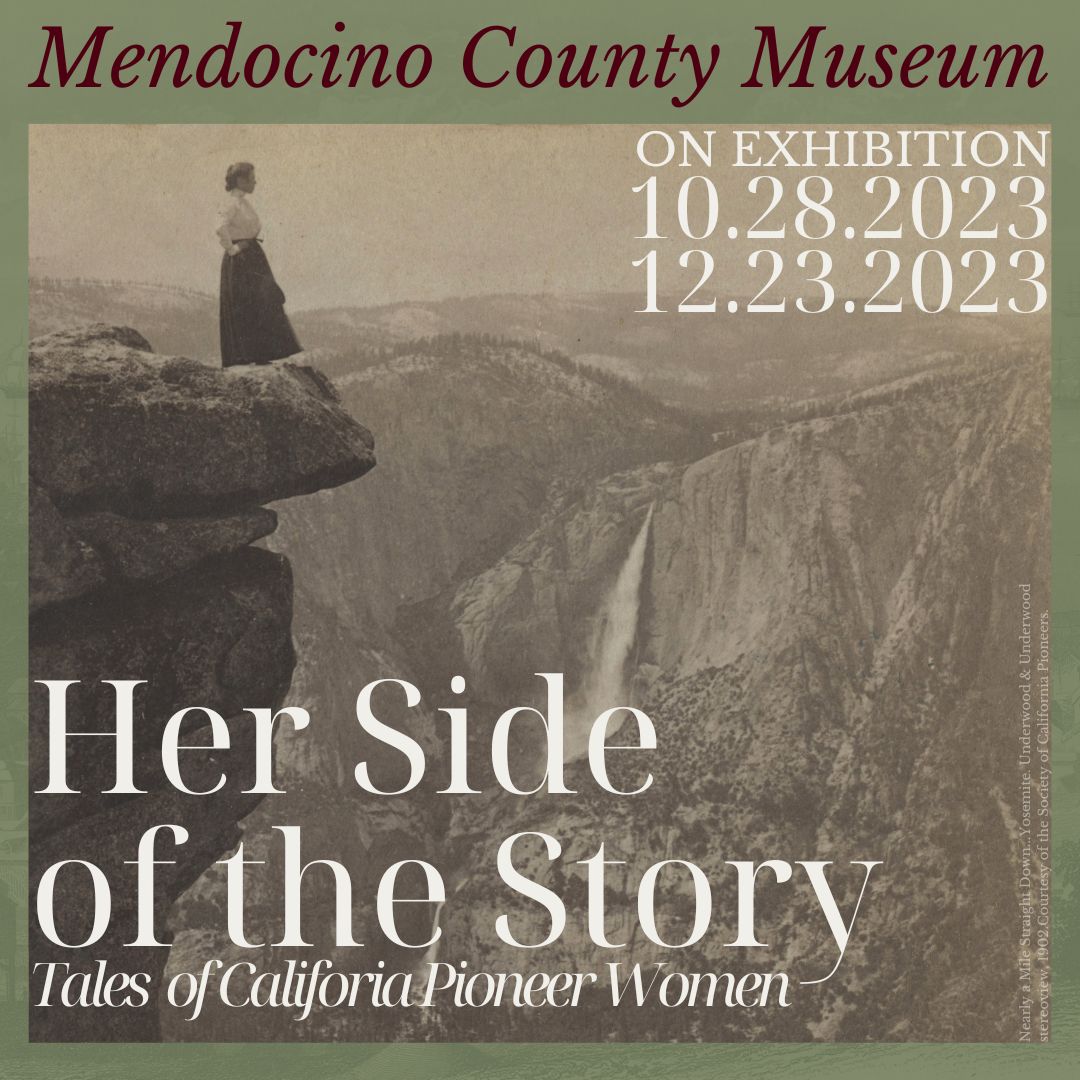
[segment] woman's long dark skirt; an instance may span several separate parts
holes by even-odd
[[[258,241],[247,241],[241,251],[233,256],[224,254],[221,271],[220,304],[220,336],[223,367],[244,364],[262,364],[300,352],[301,347],[283,308],[285,297],[275,280],[264,252]]]

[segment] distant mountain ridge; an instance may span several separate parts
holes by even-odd
[[[848,318],[838,309],[820,316],[797,313],[730,316],[726,314],[639,314],[640,298],[632,294],[595,294],[575,296],[505,294],[379,305],[289,311],[300,340],[322,368],[335,377],[382,362],[389,352],[415,340],[461,334],[512,339],[539,352],[559,351],[578,362],[622,376],[661,399],[699,410],[803,400],[862,389],[929,368],[978,348],[1021,344],[1026,337],[1045,331],[1045,319],[1006,315],[990,318],[946,312],[932,317],[914,311],[876,316],[881,338],[868,337],[865,318]],[[32,278],[30,292],[31,336],[97,320],[141,327],[156,348],[218,364],[217,300],[209,295],[161,286]]]
[[[137,327],[157,351],[169,355],[181,355],[220,366],[217,299],[201,292],[161,285],[74,279],[31,277],[29,284],[30,338],[99,322],[121,326]]]

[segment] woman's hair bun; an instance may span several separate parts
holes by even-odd
[[[237,162],[230,165],[226,171],[225,182],[225,190],[230,191],[237,187],[238,180],[245,175],[249,175],[254,172],[254,165],[249,162]]]

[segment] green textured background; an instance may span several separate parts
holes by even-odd
[[[366,3],[309,0],[288,10],[255,1],[156,3],[151,0],[7,0],[0,43],[4,183],[0,190],[1,275],[0,534],[0,764],[6,763],[16,781],[16,820],[0,822],[0,892],[26,878],[19,852],[25,848],[26,551],[27,125],[33,123],[132,122],[385,123],[389,122],[765,123],[1053,123],[1053,346],[1055,386],[1080,375],[1080,57],[1080,5],[1074,2],[893,0],[888,3],[690,0],[652,5],[615,1],[372,0]],[[1055,866],[1054,1040],[1050,1046],[810,1045],[604,1046],[398,1045],[27,1045],[25,1002],[0,1001],[0,1075],[16,1078],[229,1077],[482,1077],[763,1076],[786,1072],[798,1077],[1015,1077],[1024,1071],[1045,1076],[1069,1075],[1080,1062],[1080,928],[1074,927],[1064,948],[1061,921],[1079,907],[1067,876],[1080,891],[1080,868],[1062,859],[1066,843],[1080,835],[1077,756],[1080,733],[1055,730],[1054,850]],[[232,89],[27,89],[40,64],[46,22],[63,24],[69,41],[82,41],[97,24],[114,24],[117,40],[187,42],[195,49],[221,41],[225,19],[244,19],[243,41],[330,42],[336,18],[347,24],[340,41],[429,44],[436,57],[429,81],[414,90]],[[829,39],[853,43],[1042,43],[1049,79],[1039,89],[751,90],[738,87],[750,71],[756,44],[754,25],[765,21],[799,36],[809,23],[827,23]],[[519,26],[519,41],[658,43],[670,32],[682,42],[721,43],[721,64],[708,88],[685,110],[672,109],[668,93],[649,88],[576,91],[471,88],[459,70],[462,47],[473,31],[491,23]],[[1053,417],[1053,582],[1054,656],[1080,649],[1080,408],[1055,399]],[[0,964],[16,962],[19,946],[6,927],[0,935]]]

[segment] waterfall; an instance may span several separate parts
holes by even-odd
[[[615,706],[631,704],[625,678],[626,666],[637,635],[641,585],[653,509],[651,505],[644,521],[633,542],[616,580],[604,598],[596,614],[588,648],[588,668],[572,704],[566,735],[568,756],[578,756],[586,752],[588,735],[594,720],[602,712]]]
[[[565,733],[565,748],[569,760],[587,753],[588,734],[597,715],[612,707],[631,704],[629,690],[625,680],[626,668],[637,634],[641,586],[653,509],[651,505],[643,523],[633,541],[615,582],[605,595],[595,615],[588,648],[589,666],[579,690],[568,704]],[[413,970],[418,973],[439,959],[441,938],[428,948]],[[439,902],[433,912],[432,933],[439,925],[444,903]],[[469,882],[467,876],[457,882],[451,893],[450,900]],[[413,990],[417,1001],[422,995],[421,990]]]
[[[432,943],[412,969],[413,974],[423,976],[414,986],[411,997],[414,1004],[418,1002],[423,998],[428,965],[433,964],[437,961],[442,943],[442,936]],[[431,932],[433,936],[440,925],[441,914],[445,905],[445,901],[441,901],[436,904],[432,919]],[[457,882],[450,895],[451,900],[468,882],[470,877],[466,876]]]
[[[432,943],[425,952],[417,966],[420,969],[429,964],[435,963],[438,957],[441,938]],[[431,932],[433,936],[439,927],[439,920],[445,901],[440,901],[436,905],[432,921]]]
[[[416,962],[411,971],[412,975],[416,977],[410,989],[409,1000],[411,1005],[418,1005],[422,1002],[426,988],[426,980],[431,968],[427,967],[437,961],[440,950],[441,941],[441,937],[431,944],[420,959]],[[433,935],[439,927],[440,916],[444,906],[445,901],[440,901],[436,905],[432,921],[431,931]],[[427,1010],[422,1010],[421,1016],[426,1016]]]

